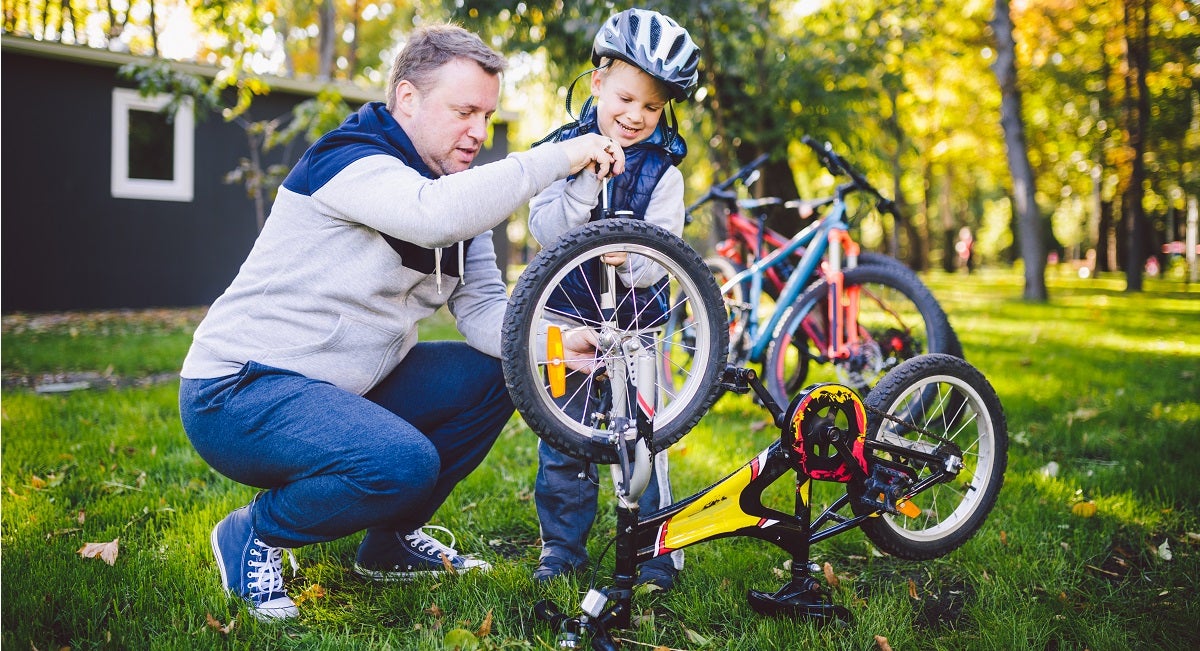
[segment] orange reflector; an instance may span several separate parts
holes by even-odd
[[[910,518],[917,518],[921,513],[921,509],[912,502],[908,500],[900,500],[896,506],[897,510],[902,514]]]
[[[547,333],[547,378],[549,382],[552,396],[556,398],[566,394],[565,377],[566,369],[564,355],[564,351],[561,328],[555,325],[549,325]]]

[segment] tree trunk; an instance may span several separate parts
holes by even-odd
[[[333,0],[323,0],[319,9],[319,17],[318,70],[317,79],[327,82],[333,78],[334,62],[336,54],[336,9]]]
[[[1130,179],[1123,202],[1126,217],[1127,255],[1125,267],[1127,292],[1141,292],[1143,287],[1142,269],[1146,260],[1148,224],[1143,205],[1145,176],[1145,137],[1150,107],[1146,76],[1149,63],[1149,8],[1144,0],[1126,0],[1124,4],[1124,19],[1126,39],[1127,72],[1125,76],[1125,111],[1129,145],[1133,151]]]
[[[358,64],[358,57],[359,33],[361,18],[361,10],[359,0],[354,0],[351,4],[351,39],[347,46],[347,78],[352,80],[357,72]]]
[[[150,12],[149,19],[149,26],[151,38],[152,52],[153,56],[157,58],[159,54],[157,24],[156,7],[155,0],[150,0],[149,3]]]
[[[1019,247],[1024,263],[1025,286],[1023,296],[1026,300],[1043,302],[1048,299],[1044,275],[1045,267],[1045,250],[1042,240],[1042,221],[1036,201],[1036,186],[1034,174],[1029,161],[1022,117],[1022,100],[1016,77],[1015,43],[1008,0],[996,0],[994,17],[991,23],[997,42],[997,57],[993,66],[1001,91],[1001,123],[1004,131],[1008,162],[1013,181],[1013,196],[1020,226]]]

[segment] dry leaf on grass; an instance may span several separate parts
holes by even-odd
[[[878,647],[882,651],[892,651],[892,647],[890,645],[886,637],[879,635],[875,635],[874,638]]]
[[[1073,505],[1071,510],[1074,515],[1083,518],[1090,518],[1097,514],[1097,506],[1094,502],[1089,500],[1090,501],[1079,502]]]
[[[90,558],[99,557],[111,566],[114,565],[118,555],[119,537],[110,542],[104,543],[87,543],[76,552],[85,558]]]
[[[476,636],[481,638],[490,635],[493,618],[493,611],[489,609],[489,610],[483,621],[475,634]]]
[[[441,553],[440,556],[443,565],[445,569],[449,574],[454,575],[458,574],[457,570],[452,563],[449,557],[445,553]]]
[[[823,568],[825,578],[830,587],[836,587],[839,585],[839,581],[834,572],[831,563],[825,561]]]
[[[437,604],[433,603],[429,608],[425,609],[426,613],[431,615],[436,618],[440,619],[443,615],[443,612]]]
[[[235,627],[236,619],[231,620],[228,625],[223,625],[213,616],[209,613],[206,613],[206,620],[207,626],[223,634],[227,634]]]
[[[909,594],[910,598],[914,600],[919,600],[921,599],[918,593],[916,583],[911,579],[908,580]]]
[[[298,605],[308,600],[317,599],[326,596],[326,590],[319,584],[312,584],[303,590],[302,593],[295,598],[294,603]]]

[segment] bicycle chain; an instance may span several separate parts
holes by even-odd
[[[922,427],[905,421],[901,419],[876,408],[872,407],[864,402],[863,405],[866,410],[873,414],[915,431],[949,445],[955,445],[952,441],[942,436],[937,435]]]

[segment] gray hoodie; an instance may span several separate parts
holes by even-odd
[[[250,359],[324,381],[361,395],[390,373],[417,341],[417,323],[446,304],[468,344],[494,357],[500,356],[500,332],[507,296],[489,232],[541,190],[570,173],[568,157],[557,147],[544,146],[461,172],[434,179],[415,154],[407,137],[380,103],[371,103],[312,146],[283,183],[264,228],[230,287],[215,301],[196,332],[181,372],[182,378],[214,378],[237,373]]]

